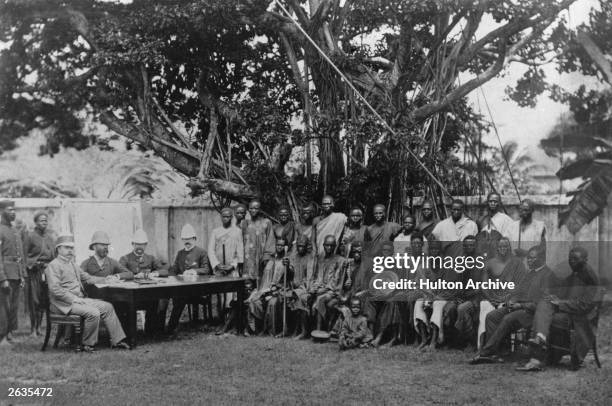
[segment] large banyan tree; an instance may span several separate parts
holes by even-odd
[[[270,208],[287,203],[295,210],[300,200],[317,198],[326,193],[337,194],[345,206],[357,202],[383,201],[397,217],[409,197],[420,195],[438,197],[445,193],[474,193],[464,188],[466,181],[451,155],[460,140],[482,130],[481,119],[469,107],[465,96],[502,72],[511,61],[530,66],[521,84],[524,91],[537,64],[550,58],[558,37],[566,34],[565,20],[559,16],[574,0],[459,1],[455,0],[285,0],[281,2],[253,0],[134,0],[130,2],[83,0],[5,0],[0,3],[0,40],[4,43],[0,56],[0,149],[13,148],[16,139],[36,127],[45,129],[49,141],[44,150],[51,153],[61,145],[82,147],[92,142],[82,132],[84,117],[99,122],[141,148],[150,149],[191,179],[190,186],[195,194],[207,191],[222,199],[246,200],[255,196],[267,197]],[[383,126],[329,62],[333,62],[393,129]],[[286,172],[287,161],[299,161],[298,170]]]

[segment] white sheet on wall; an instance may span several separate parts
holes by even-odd
[[[111,244],[108,255],[112,258],[117,259],[131,251],[131,239],[135,230],[142,227],[140,204],[136,202],[132,203],[120,202],[73,202],[66,204],[70,217],[70,225],[75,237],[77,265],[92,254],[89,247],[93,233],[98,230],[106,232],[110,238]]]

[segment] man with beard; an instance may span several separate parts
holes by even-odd
[[[529,341],[532,347],[531,352],[531,358],[525,366],[516,369],[523,371],[538,371],[543,368],[547,354],[547,346],[556,340],[550,334],[552,327],[568,330],[571,321],[574,327],[574,346],[571,356],[571,369],[578,369],[587,353],[593,346],[594,334],[592,325],[595,314],[594,309],[601,300],[603,292],[598,275],[588,264],[588,252],[580,246],[570,249],[568,260],[572,273],[566,278],[558,280],[554,290],[545,296],[536,306],[532,328],[533,337]],[[556,357],[553,353],[553,361]]]
[[[497,249],[497,255],[486,262],[482,280],[484,282],[493,281],[497,279],[501,282],[513,282],[515,286],[519,286],[521,282],[526,275],[526,270],[522,260],[512,254],[510,242],[508,238],[502,237],[499,242]],[[513,289],[507,288],[502,288],[498,289],[482,289],[482,300],[480,301],[479,316],[479,323],[477,340],[479,350],[485,343],[486,319],[488,314],[506,303],[512,293]]]
[[[363,218],[363,211],[358,207],[353,207],[350,211],[348,221],[344,227],[340,240],[338,252],[340,255],[345,256],[349,255],[350,247],[355,243],[362,243],[364,240],[367,227],[362,224]]]
[[[418,224],[417,229],[425,239],[431,239],[431,234],[437,223],[434,219],[434,209],[433,202],[429,200],[425,200],[422,204],[421,209],[421,222]]]
[[[553,284],[553,273],[542,260],[537,247],[533,247],[529,252],[527,259],[529,271],[518,286],[510,296],[509,301],[502,307],[492,311],[486,316],[486,343],[480,350],[479,355],[471,360],[471,364],[498,362],[504,361],[499,357],[500,348],[510,334],[522,328],[527,328],[531,326],[537,304]]]
[[[110,335],[111,347],[119,349],[131,349],[125,339],[126,337],[112,304],[96,299],[87,298],[83,286],[89,284],[109,282],[115,278],[109,274],[106,278],[93,276],[82,270],[77,268],[74,262],[74,236],[65,235],[59,237],[56,243],[57,258],[50,262],[45,271],[46,278],[49,290],[50,307],[53,312],[69,315],[77,315],[84,318],[84,326],[82,334],[83,352],[93,352],[98,339],[99,324],[102,320]]]
[[[376,204],[373,209],[373,213],[375,222],[367,228],[365,239],[368,251],[371,256],[378,256],[382,251],[382,247],[385,242],[392,242],[394,238],[398,235],[401,230],[401,226],[394,222],[386,221],[386,209],[384,205],[380,204]]]
[[[24,250],[26,258],[27,276],[26,281],[26,285],[28,305],[31,327],[31,336],[41,335],[40,327],[48,298],[47,290],[44,281],[44,270],[48,264],[54,257],[54,248],[56,237],[55,233],[48,227],[48,213],[44,211],[37,211],[34,216],[35,229],[27,234],[24,241]]]
[[[296,250],[291,255],[289,260],[293,270],[293,279],[291,285],[293,291],[292,300],[288,302],[288,306],[297,318],[300,334],[296,336],[296,339],[302,339],[308,337],[308,320],[310,313],[310,309],[311,299],[314,294],[313,287],[316,276],[316,257],[313,252],[308,252],[309,239],[304,235],[297,237],[296,246]]]
[[[317,318],[317,330],[321,330],[325,325],[329,325],[330,320],[336,309],[338,303],[341,286],[341,281],[344,259],[335,253],[336,241],[334,235],[327,235],[323,240],[323,252],[318,256],[317,263],[317,277],[313,289],[316,293],[316,298],[313,307],[313,312]]]
[[[316,217],[313,221],[313,224],[316,228],[316,233],[317,253],[322,253],[324,250],[323,246],[325,237],[330,235],[333,236],[335,241],[339,241],[342,232],[348,218],[342,213],[332,211],[334,208],[334,200],[332,196],[327,195],[323,197],[321,205],[321,215]]]
[[[290,251],[295,243],[296,237],[296,227],[295,222],[291,219],[291,215],[290,211],[288,207],[281,207],[278,212],[278,216],[279,224],[274,227],[274,234],[276,239],[281,238],[287,241],[288,246]]]
[[[18,317],[19,293],[25,282],[25,274],[24,257],[22,241],[18,232],[13,225],[16,215],[13,201],[6,200],[0,202],[0,315],[0,347],[9,346],[11,342],[17,342],[12,333],[18,329]]]
[[[451,208],[451,216],[437,224],[432,231],[432,236],[442,243],[442,254],[445,256],[451,256],[455,257],[461,254],[462,250],[462,240],[469,235],[475,236],[478,232],[476,223],[464,215],[464,205],[463,201],[459,199],[455,199],[452,203]]]
[[[262,276],[262,271],[265,264],[271,257],[274,252],[274,232],[272,222],[268,219],[264,217],[261,211],[261,201],[254,199],[249,204],[249,208],[250,220],[246,220],[244,231],[244,276],[255,280],[257,286]]]
[[[148,244],[148,236],[144,230],[140,229],[134,233],[132,240],[132,251],[120,258],[119,264],[133,273],[136,279],[148,279],[149,277],[168,276],[168,272],[161,260],[158,259],[151,255],[144,252]],[[166,299],[148,301],[140,305],[146,311],[145,328],[145,332],[151,334],[163,331],[168,300]]]
[[[525,257],[529,249],[535,246],[539,247],[539,253],[543,256],[542,260],[546,261],[546,230],[544,222],[536,220],[532,218],[535,204],[532,200],[526,199],[521,202],[519,209],[520,220],[514,223],[514,227],[511,238],[516,247],[515,254],[520,257]]]
[[[110,240],[107,234],[102,231],[97,231],[93,234],[89,249],[94,251],[94,254],[80,264],[81,269],[91,275],[101,277],[113,276],[118,280],[130,280],[134,279],[134,274],[129,270],[114,259],[108,257]]]
[[[210,267],[207,251],[197,245],[197,237],[194,228],[189,224],[185,224],[182,229],[180,237],[183,243],[183,248],[177,252],[174,263],[170,269],[170,272],[176,275],[181,275],[184,277],[188,275],[208,275],[212,274]],[[184,298],[176,298],[172,298],[173,306],[167,328],[167,334],[172,334],[178,326],[183,310],[187,304],[194,301],[194,299]],[[198,316],[196,312],[195,316],[196,320]]]

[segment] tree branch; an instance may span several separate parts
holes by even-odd
[[[480,86],[495,77],[503,68],[506,55],[506,38],[500,38],[500,50],[497,60],[486,70],[475,78],[458,87],[446,95],[441,100],[426,105],[416,109],[409,114],[410,118],[415,121],[424,118],[442,110]]]
[[[605,81],[612,84],[612,65],[605,56],[601,50],[590,37],[588,34],[581,30],[579,30],[576,39],[578,42],[584,49],[592,60],[594,64],[599,71],[603,76]]]

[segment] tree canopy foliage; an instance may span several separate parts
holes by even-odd
[[[546,139],[542,140],[541,145],[550,156],[564,155],[571,151],[571,156],[557,174],[561,180],[581,178],[585,181],[576,190],[569,192],[573,197],[568,207],[559,213],[559,225],[566,225],[571,232],[575,233],[599,215],[606,205],[612,190],[612,63],[608,60],[612,53],[612,4],[601,1],[599,10],[593,10],[590,14],[589,22],[578,27],[577,34],[572,35],[558,61],[558,70],[567,73],[577,73],[598,78],[600,85],[589,88],[582,84],[575,92],[569,92],[547,83],[544,87],[550,90],[553,97],[568,104],[572,116],[561,120]]]
[[[530,67],[511,95],[521,103],[529,103],[541,89],[542,76],[536,65],[545,62],[568,37],[568,29],[560,13],[576,0],[459,1],[455,0],[286,0],[281,3],[292,15],[288,17],[276,2],[253,0],[134,0],[128,3],[90,0],[5,0],[0,3],[0,40],[7,44],[0,54],[0,151],[14,147],[15,140],[34,128],[46,128],[50,137],[45,151],[53,153],[61,144],[82,148],[92,142],[81,131],[83,113],[139,146],[153,151],[186,176],[194,193],[208,191],[224,199],[244,200],[258,195],[269,197],[270,209],[288,203],[294,212],[301,201],[330,193],[340,196],[340,204],[384,202],[397,217],[410,196],[440,197],[444,192],[429,176],[445,180],[446,192],[467,194],[479,190],[465,191],[466,179],[475,174],[461,171],[450,157],[460,140],[482,130],[484,125],[466,102],[466,95],[502,72],[509,63],[527,63]],[[395,131],[391,134],[371,113],[320,53],[332,60]],[[301,146],[303,167],[297,176],[287,176],[285,165],[295,151]],[[587,69],[572,52],[564,54],[565,69]],[[291,19],[295,19],[316,44],[318,51]]]

